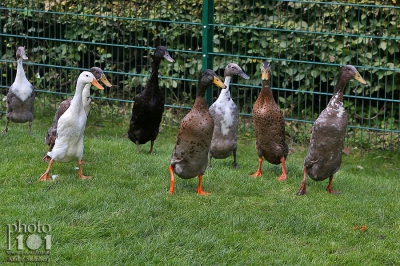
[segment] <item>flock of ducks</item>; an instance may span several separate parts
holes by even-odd
[[[170,177],[170,194],[174,194],[175,174],[184,179],[198,177],[197,195],[209,195],[202,189],[202,178],[208,165],[212,168],[211,159],[223,159],[233,155],[233,167],[238,168],[236,154],[237,148],[239,111],[231,97],[229,87],[231,78],[236,75],[246,79],[250,78],[236,63],[228,63],[224,73],[224,84],[213,71],[208,69],[200,73],[195,101],[191,110],[181,121],[169,167]],[[313,125],[308,153],[304,162],[303,178],[298,195],[306,194],[306,183],[307,175],[317,182],[329,178],[327,193],[338,193],[332,189],[332,180],[334,175],[340,168],[347,124],[347,116],[343,103],[343,92],[349,80],[355,79],[364,85],[366,82],[352,65],[346,65],[340,69],[333,95],[327,107],[321,113]],[[74,96],[62,102],[56,112],[52,124],[47,133],[45,140],[50,147],[43,160],[49,162],[47,169],[39,179],[41,181],[52,180],[49,173],[53,162],[69,162],[77,158],[78,164],[78,174],[81,179],[92,178],[83,174],[82,163],[84,144],[84,132],[90,107],[90,89],[92,85],[99,89],[103,89],[98,80],[107,86],[112,87],[100,68],[94,67],[79,74]],[[261,68],[261,76],[262,88],[252,110],[258,158],[258,169],[251,177],[258,177],[262,175],[262,163],[265,158],[270,164],[282,164],[282,173],[277,180],[284,181],[287,177],[285,162],[289,149],[285,141],[285,126],[283,113],[275,102],[270,85],[271,70],[269,62],[263,61]],[[143,91],[135,97],[128,133],[129,139],[135,143],[139,153],[139,145],[151,141],[150,153],[152,153],[154,142],[157,136],[164,109],[164,96],[158,85],[158,71],[163,58],[171,63],[175,61],[164,46],[158,46],[151,58],[151,74]],[[16,77],[7,94],[7,103],[6,126],[2,133],[7,133],[9,121],[17,123],[29,123],[29,135],[32,131],[34,99],[34,90],[32,84],[26,79],[22,61],[27,59],[25,47],[18,47],[16,55],[18,65]],[[205,90],[212,84],[222,88],[218,98],[208,109],[205,98]]]

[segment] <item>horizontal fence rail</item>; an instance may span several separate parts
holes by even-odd
[[[114,86],[103,91],[93,91],[93,112],[107,118],[129,119],[134,96],[142,91],[150,75],[150,55],[159,44],[167,47],[175,63],[162,62],[160,69],[160,87],[164,90],[166,110],[163,121],[164,126],[179,124],[180,120],[192,106],[196,92],[197,78],[201,70],[211,67],[222,79],[225,66],[231,62],[238,63],[250,78],[246,80],[233,77],[230,88],[231,94],[240,111],[240,133],[252,133],[251,118],[252,107],[260,91],[261,65],[262,60],[271,61],[273,66],[272,85],[275,99],[285,115],[287,135],[291,143],[308,144],[312,124],[327,104],[332,94],[338,72],[341,66],[348,64],[354,65],[367,82],[366,87],[352,80],[345,91],[345,104],[349,120],[347,145],[369,149],[387,149],[399,151],[400,89],[400,7],[387,5],[391,1],[382,1],[382,5],[354,4],[331,2],[287,1],[204,1],[201,9],[196,1],[145,1],[115,1],[103,3],[88,1],[14,1],[6,0],[0,3],[0,95],[2,100],[14,80],[16,72],[15,50],[17,46],[25,45],[29,59],[24,65],[27,77],[35,87],[36,93],[35,113],[54,112],[61,100],[73,94],[76,80],[80,72],[93,66],[100,66]],[[219,90],[211,87],[206,95],[210,105],[218,96]],[[5,113],[6,106],[4,101],[0,101],[0,115]]]

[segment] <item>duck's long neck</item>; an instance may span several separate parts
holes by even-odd
[[[343,97],[344,89],[346,86],[348,82],[348,80],[344,80],[341,78],[341,74],[339,74],[337,78],[337,82],[334,91],[334,95],[338,94],[338,100],[343,101]]]
[[[84,86],[83,82],[81,82],[78,78],[78,80],[75,93],[73,98],[71,102],[70,108],[77,109],[83,108],[82,99],[82,93]],[[90,82],[89,85],[90,87]]]
[[[268,80],[262,80],[262,87],[260,93],[260,97],[268,98],[272,98],[273,100],[273,96],[272,91],[270,87],[270,81]]]
[[[90,109],[90,105],[91,101],[90,95],[91,83],[89,83],[85,85],[82,92],[82,104],[85,111],[87,115]]]
[[[26,79],[26,77],[23,67],[23,59],[21,58],[20,57],[17,61],[17,69],[16,80],[19,80]]]
[[[230,94],[229,86],[230,84],[231,76],[225,76],[224,83],[226,86],[226,88],[225,89],[221,89],[221,91],[218,98],[219,101],[229,100],[231,99]]]
[[[229,91],[230,82],[232,78],[231,76],[225,76],[224,81],[225,86],[226,84],[226,88],[222,90],[226,90]]]
[[[161,59],[156,57],[155,57],[153,61],[151,63],[151,72],[148,82],[148,84],[151,85],[146,87],[149,88],[147,87],[153,88],[157,88],[158,90],[158,79],[159,69],[161,61]]]
[[[206,87],[201,85],[199,85],[197,91],[196,98],[193,107],[194,110],[196,108],[197,110],[206,109],[208,110],[207,104],[205,98]]]

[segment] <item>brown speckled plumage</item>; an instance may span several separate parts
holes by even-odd
[[[34,89],[31,83],[27,79],[23,67],[23,60],[28,60],[25,49],[23,46],[17,48],[16,54],[17,62],[17,72],[16,77],[14,83],[10,87],[7,96],[6,106],[7,108],[6,115],[6,119],[7,119],[5,128],[2,132],[3,134],[8,132],[8,125],[10,121],[17,123],[24,123],[29,122],[29,134],[33,133],[32,132],[32,122],[34,118],[34,104],[35,94]]]
[[[225,69],[224,74],[224,83],[227,89],[222,89],[218,98],[210,107],[210,113],[214,120],[214,129],[211,144],[209,155],[210,168],[212,166],[211,162],[212,158],[220,159],[224,159],[233,154],[234,160],[233,164],[234,168],[238,167],[236,157],[238,132],[239,116],[238,108],[231,98],[229,87],[230,81],[233,76],[237,75],[245,79],[250,79],[236,63],[229,63]]]
[[[51,127],[48,130],[45,139],[46,144],[50,146],[48,152],[52,151],[57,137],[57,131],[58,121],[60,117],[64,114],[66,110],[70,107],[73,96],[60,103],[60,104],[55,113]],[[106,86],[110,87],[112,86],[105,76],[102,69],[98,67],[93,67],[88,70],[94,75],[97,80],[101,80]],[[82,95],[83,97],[85,93],[85,97],[82,99],[84,102],[84,108],[87,115],[89,114],[91,101],[90,94],[90,83],[88,89],[84,88]],[[41,159],[44,161],[48,161],[51,159],[47,154]]]
[[[307,173],[314,181],[321,181],[330,178],[327,190],[330,193],[336,193],[332,188],[332,182],[333,176],[339,169],[341,165],[342,153],[346,133],[347,121],[347,115],[343,103],[343,92],[349,80],[355,79],[364,84],[366,83],[357,70],[352,65],[346,65],[340,69],[333,96],[325,109],[321,113],[313,125],[308,153],[305,159],[304,163],[303,180],[298,195],[302,195],[306,193],[306,181]]]
[[[286,180],[286,170],[284,162],[288,154],[289,149],[285,141],[285,124],[283,114],[274,99],[270,86],[270,65],[268,62],[264,61],[261,68],[262,76],[262,88],[260,94],[253,107],[252,116],[253,114],[253,122],[256,138],[256,148],[259,159],[259,164],[257,172],[251,176],[256,177],[261,176],[262,158],[263,156],[269,163],[278,164],[282,163],[282,175],[277,179],[282,180]]]
[[[196,99],[191,111],[182,119],[177,137],[176,144],[170,162],[170,171],[171,177],[170,194],[174,193],[174,173],[185,179],[189,179],[198,176],[199,178],[199,185],[196,193],[204,195],[206,194],[201,187],[201,180],[207,166],[208,158],[208,154],[211,142],[214,125],[214,121],[210,114],[204,97],[207,86],[214,84],[222,88],[226,87],[218,78],[214,71],[208,69],[202,72],[199,79]]]

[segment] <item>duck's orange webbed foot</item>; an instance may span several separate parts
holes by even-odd
[[[45,172],[44,175],[43,173],[39,179],[39,181],[44,181],[51,180],[51,178],[49,174],[50,170],[51,167],[54,162],[54,159],[51,159],[49,163],[48,167]]]
[[[174,174],[174,169],[172,165],[171,164],[169,168],[170,174],[170,179],[171,177],[170,186],[169,194],[172,195],[173,195],[174,191],[174,185],[175,181]]]
[[[211,194],[212,193],[209,193],[205,192],[202,188],[202,175],[199,175],[198,178],[199,181],[197,190],[196,191],[198,195],[207,196]]]
[[[51,180],[51,178],[49,174],[50,173],[46,173],[46,171],[39,179],[39,181],[46,181]]]
[[[262,166],[263,158],[261,157],[259,157],[258,162],[259,162],[258,164],[258,168],[257,172],[251,175],[250,176],[254,178],[259,177],[262,175]]]
[[[286,168],[285,163],[285,159],[283,156],[280,160],[280,161],[282,165],[282,172],[281,176],[280,176],[276,179],[279,181],[285,181],[287,179]]]

